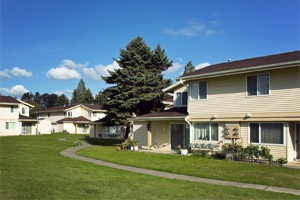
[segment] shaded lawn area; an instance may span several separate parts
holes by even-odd
[[[58,153],[64,149],[74,146],[74,142],[83,139],[83,135],[65,135],[53,134],[55,135],[31,136],[0,137],[0,199],[83,199],[148,199],[202,199],[298,199],[299,196],[269,192],[265,191],[213,185],[153,177],[96,165],[64,157]],[[96,147],[96,149],[88,149],[95,153],[102,150],[103,147]],[[108,150],[110,149],[115,153],[115,147],[104,147]],[[61,141],[60,138],[66,138]]]
[[[239,162],[235,162],[227,160],[218,160],[192,156],[170,155],[146,152],[126,151],[127,150],[117,151],[115,146],[96,146],[84,148],[78,151],[77,154],[89,157],[103,160],[126,165],[155,170],[188,175],[199,177],[229,181],[258,184],[264,185],[284,187],[300,189],[300,170],[262,164]]]

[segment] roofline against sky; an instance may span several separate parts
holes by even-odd
[[[297,61],[292,61],[288,62],[278,63],[266,65],[262,65],[253,67],[249,67],[240,69],[227,70],[225,71],[215,72],[197,75],[188,76],[177,78],[175,79],[178,81],[181,79],[187,81],[189,81],[201,78],[211,78],[215,77],[232,75],[245,73],[261,71],[265,70],[276,69],[291,67],[297,66],[300,64],[300,60],[295,60]]]
[[[180,81],[181,79],[183,82],[195,80],[201,78],[210,78],[224,76],[239,74],[247,73],[273,69],[277,69],[290,67],[299,66],[300,62],[300,60],[295,60],[297,61],[294,61],[279,63],[267,65],[263,65],[252,67],[248,67],[246,68],[229,70],[217,72],[208,73],[204,74],[196,75],[181,77],[176,78],[176,80],[177,82],[168,87],[163,89],[164,90],[161,91],[166,92],[170,91],[181,84]]]

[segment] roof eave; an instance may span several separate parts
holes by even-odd
[[[165,120],[184,120],[187,115],[185,116],[181,116],[169,117],[142,117],[130,118],[131,121],[154,121],[158,120],[156,121]]]
[[[180,77],[176,79],[177,81],[181,79],[187,81],[188,81],[200,78],[208,78],[217,77],[221,76],[238,74],[245,73],[260,71],[264,70],[277,69],[289,67],[299,66],[300,62],[300,60],[295,60],[297,61],[286,62],[273,64],[256,66],[254,67],[250,67],[239,69],[228,70],[216,72],[202,74],[189,76]]]

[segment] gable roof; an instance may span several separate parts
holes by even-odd
[[[91,122],[91,121],[84,117],[82,116],[78,116],[80,117],[69,118],[71,117],[67,118],[64,118],[60,120],[57,121],[57,123],[70,122],[83,123],[87,123]]]
[[[15,98],[14,98],[10,96],[4,96],[0,95],[0,103],[5,104],[20,104],[21,102]]]
[[[30,104],[23,101],[17,99],[10,96],[4,96],[0,95],[0,104],[5,105],[10,105],[23,104],[29,107],[33,108],[34,106]]]
[[[76,108],[76,107],[83,106],[92,111],[104,111],[100,105],[92,104],[75,104],[71,105],[68,105],[56,106],[46,109],[45,109],[38,111],[38,113],[49,112],[61,112]]]
[[[240,73],[244,73],[250,71],[260,70],[265,69],[270,69],[274,68],[287,67],[287,65],[295,66],[300,64],[300,51],[298,50],[296,51],[283,53],[279,54],[275,54],[266,56],[251,58],[242,60],[226,62],[208,66],[195,71],[185,75],[178,78],[178,80],[182,79],[183,80],[189,80],[194,78],[214,76],[219,75],[223,75]]]
[[[175,119],[173,118],[183,119],[188,116],[187,107],[174,107],[167,110],[164,110],[160,112],[154,112],[138,116],[134,119],[132,120],[138,120],[155,119],[160,119],[164,118],[169,119]]]

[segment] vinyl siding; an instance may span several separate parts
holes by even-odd
[[[283,112],[300,112],[300,104],[298,100],[300,99],[299,78],[299,67],[294,67],[292,68],[280,69],[252,74],[235,75],[213,78],[206,80],[200,80],[203,81],[207,81],[208,93],[207,99],[195,100],[189,100],[188,105],[188,111],[191,116],[199,114],[236,113],[244,113]],[[252,96],[250,97],[246,95],[246,80],[248,75],[264,74],[266,73],[270,74],[270,94],[265,96]]]

